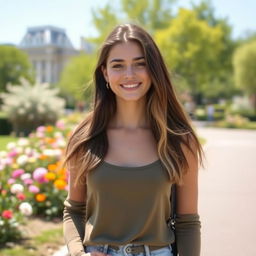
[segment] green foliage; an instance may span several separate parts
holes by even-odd
[[[89,40],[97,45],[99,45],[104,41],[106,37],[113,28],[120,23],[124,23],[129,22],[137,24],[147,29],[150,33],[154,34],[155,30],[164,28],[168,26],[173,16],[172,13],[171,5],[177,1],[175,0],[143,0],[139,1],[135,0],[120,0],[120,6],[108,3],[105,7],[101,8],[94,9],[92,12],[93,16],[93,23],[99,35],[94,38],[89,38]]]
[[[164,55],[168,65],[173,71],[186,79],[190,88],[192,94],[200,93],[203,84],[208,82],[211,75],[218,67],[218,61],[217,61],[224,46],[222,40],[223,32],[220,26],[210,27],[206,21],[198,19],[196,13],[193,11],[181,8],[177,17],[172,20],[171,24],[168,28],[158,31],[155,38],[162,51],[163,55]]]
[[[63,231],[62,228],[55,228],[55,229],[43,231],[41,234],[35,237],[34,236],[32,240],[25,242],[23,240],[23,244],[17,246],[16,244],[14,248],[7,248],[1,249],[0,254],[2,256],[18,256],[22,255],[27,256],[34,256],[43,255],[39,253],[39,249],[41,252],[42,248],[38,248],[44,245],[44,249],[46,243],[50,243],[52,245],[59,246],[63,244],[63,234],[62,236]]]
[[[227,115],[225,120],[217,122],[213,125],[216,127],[229,128],[246,129],[256,130],[256,122],[248,122],[250,121],[246,118],[239,115]]]
[[[10,142],[16,141],[18,138],[11,136],[0,136],[0,151],[4,150],[6,149],[6,145]]]
[[[125,14],[127,19],[131,21],[139,24],[143,26],[147,29],[154,34],[155,30],[164,28],[168,26],[172,17],[172,12],[171,8],[173,3],[177,1],[173,0],[144,0],[140,1],[134,0],[121,0],[122,10]]]
[[[6,112],[10,122],[11,122],[15,133],[18,134],[22,133],[26,135],[31,131],[37,127],[41,125],[47,124],[51,124],[55,123],[59,116],[63,113],[64,109],[64,100],[58,97],[57,98],[58,89],[53,89],[47,84],[35,84],[34,86],[24,79],[21,79],[21,85],[8,85],[7,87],[8,93],[3,93],[0,95],[3,100],[3,111]]]
[[[9,122],[7,117],[1,117],[1,114],[0,116],[0,135],[8,135],[10,134],[12,130],[12,126],[11,126],[10,122]]]
[[[235,81],[237,86],[243,89],[249,94],[256,94],[256,44],[256,40],[245,44],[239,47],[236,51],[234,55],[233,63],[234,67]]]
[[[6,46],[2,45],[1,47],[0,45],[0,92],[6,91],[6,87],[8,83],[17,84],[19,81],[20,77],[23,77],[30,81],[33,81],[32,77],[32,68],[27,55],[22,51],[13,46]]]
[[[96,29],[99,33],[100,34],[96,37],[91,38],[87,38],[88,40],[97,45],[99,45],[104,41],[106,37],[113,28],[115,26],[118,24],[118,18],[116,14],[115,8],[109,4],[102,8],[93,9],[92,12],[93,19],[93,23]]]
[[[91,84],[93,72],[96,64],[96,56],[92,54],[90,55],[85,54],[81,54],[81,55],[74,57],[68,64],[64,69],[61,75],[60,83],[59,84],[61,91],[65,94],[70,96],[77,101],[83,101],[90,102],[92,95],[92,82]]]

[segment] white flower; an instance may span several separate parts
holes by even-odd
[[[28,159],[28,156],[24,155],[22,155],[17,158],[17,163],[20,165],[25,165],[23,164],[27,163]]]
[[[23,185],[19,184],[14,184],[12,185],[10,190],[12,191],[10,192],[14,194],[21,193],[25,190],[24,189]]]
[[[2,220],[0,220],[0,226],[3,226],[4,225],[4,221]]]
[[[19,108],[18,110],[18,114],[22,115],[26,113],[24,112],[26,112],[24,108]]]
[[[54,156],[58,157],[62,156],[62,151],[59,149],[54,149]]]
[[[0,151],[0,159],[6,157],[7,156],[7,152],[5,151]]]
[[[21,178],[21,180],[31,179],[29,178],[31,178],[31,174],[29,173],[26,173],[22,174],[20,178]]]
[[[54,137],[58,138],[62,138],[63,136],[61,132],[55,132],[54,135]]]
[[[64,139],[60,139],[57,141],[57,145],[60,147],[65,147],[66,145],[66,141]]]
[[[16,148],[16,143],[14,142],[9,142],[6,147],[8,150],[12,150],[12,149]]]
[[[16,152],[19,154],[23,153],[23,148],[19,146],[19,147],[16,148]]]
[[[54,156],[55,154],[54,155],[54,150],[50,149],[45,149],[44,151],[43,149],[43,154],[47,156]]]
[[[17,143],[19,146],[23,146],[23,147],[28,145],[29,144],[29,140],[25,138],[20,138]]]
[[[31,107],[31,103],[27,101],[28,102],[25,102],[24,106],[27,110],[28,109]]]
[[[26,216],[30,216],[32,214],[33,210],[31,205],[27,202],[22,202],[19,207],[20,212],[24,215]]]
[[[33,150],[32,148],[28,147],[26,147],[24,151],[26,155],[28,155],[32,154]]]

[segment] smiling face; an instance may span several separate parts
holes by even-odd
[[[132,101],[136,101],[144,97],[149,89],[151,85],[151,80],[147,69],[145,60],[143,52],[139,44],[135,42],[129,41],[128,42],[120,43],[113,46],[109,53],[106,63],[106,67],[102,67],[102,69],[105,79],[109,84],[111,89],[115,94],[118,100]]]

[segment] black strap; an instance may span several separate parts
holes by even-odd
[[[170,229],[171,227],[175,235],[175,226],[176,210],[176,184],[172,184],[171,191],[171,199],[170,197],[171,205],[171,214],[169,222]],[[177,246],[176,241],[170,246],[172,246],[172,250],[173,256],[177,256],[178,255],[177,250]]]

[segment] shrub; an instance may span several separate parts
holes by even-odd
[[[1,97],[3,101],[3,110],[6,114],[12,124],[14,132],[18,135],[27,135],[38,126],[49,124],[54,124],[58,118],[64,111],[64,100],[57,96],[58,90],[57,88],[52,88],[47,84],[38,84],[32,85],[24,79],[21,79],[21,85],[8,85],[7,88],[8,93],[2,93]]]

